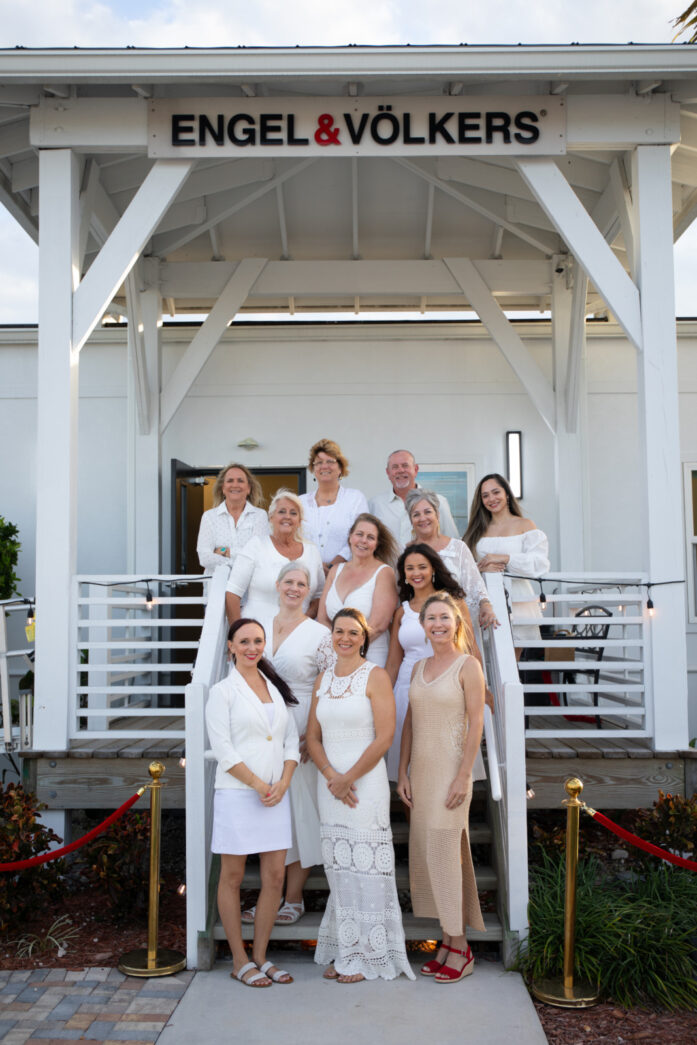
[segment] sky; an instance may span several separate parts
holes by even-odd
[[[460,0],[375,0],[371,3],[346,4],[345,0],[214,0],[150,0],[54,0],[39,7],[35,0],[0,0],[0,47],[119,47],[248,46],[436,44],[670,43],[675,33],[672,22],[689,0],[541,0],[489,0],[484,4],[465,4]],[[38,251],[31,240],[0,206],[0,324],[36,323]],[[697,221],[677,243],[675,253],[677,315],[697,315]]]

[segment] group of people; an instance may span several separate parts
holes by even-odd
[[[220,472],[215,487],[216,506],[202,517],[197,550],[204,570],[225,562],[230,568],[226,597],[231,673],[211,690],[206,711],[209,738],[217,762],[212,851],[222,854],[218,905],[233,958],[233,976],[252,988],[292,982],[290,975],[267,960],[266,951],[273,924],[290,924],[304,915],[303,889],[311,867],[323,862],[331,892],[318,934],[315,960],[326,966],[324,977],[343,983],[413,974],[408,961],[395,881],[390,816],[390,780],[410,812],[409,869],[413,913],[439,919],[443,937],[436,956],[420,970],[439,984],[457,982],[474,970],[466,928],[483,929],[468,839],[468,817],[473,781],[484,776],[480,747],[486,693],[476,629],[498,626],[481,573],[503,571],[517,618],[541,615],[528,580],[549,570],[546,537],[522,513],[504,477],[489,474],[477,485],[465,539],[460,540],[446,499],[417,485],[418,466],[409,450],[392,452],[386,469],[392,490],[368,502],[361,492],[341,485],[349,466],[337,443],[323,438],[310,449],[309,468],[317,487],[303,496],[279,489],[265,513],[258,482],[245,466],[233,463]],[[261,889],[255,907],[241,911],[240,892],[247,855],[260,853]],[[248,962],[241,931],[242,920],[255,923],[252,960]],[[518,649],[534,623],[513,632]]]

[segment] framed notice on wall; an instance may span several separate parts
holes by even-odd
[[[474,487],[475,464],[435,464],[420,464],[417,481],[422,488],[433,491],[444,496],[448,502],[460,536],[464,535],[468,522],[470,501]]]

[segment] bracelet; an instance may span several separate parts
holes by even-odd
[[[323,774],[326,769],[330,767],[331,763],[327,762],[320,770],[320,773]]]

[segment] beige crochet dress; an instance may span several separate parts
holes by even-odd
[[[465,802],[453,809],[446,809],[445,802],[449,788],[460,767],[468,726],[463,688],[458,677],[460,669],[467,656],[462,655],[431,683],[424,680],[424,659],[417,664],[409,692],[413,732],[410,772],[413,807],[410,823],[409,848],[410,889],[414,914],[420,917],[437,917],[446,934],[456,936],[466,933],[466,926],[484,931],[469,842],[468,828],[471,786]]]

